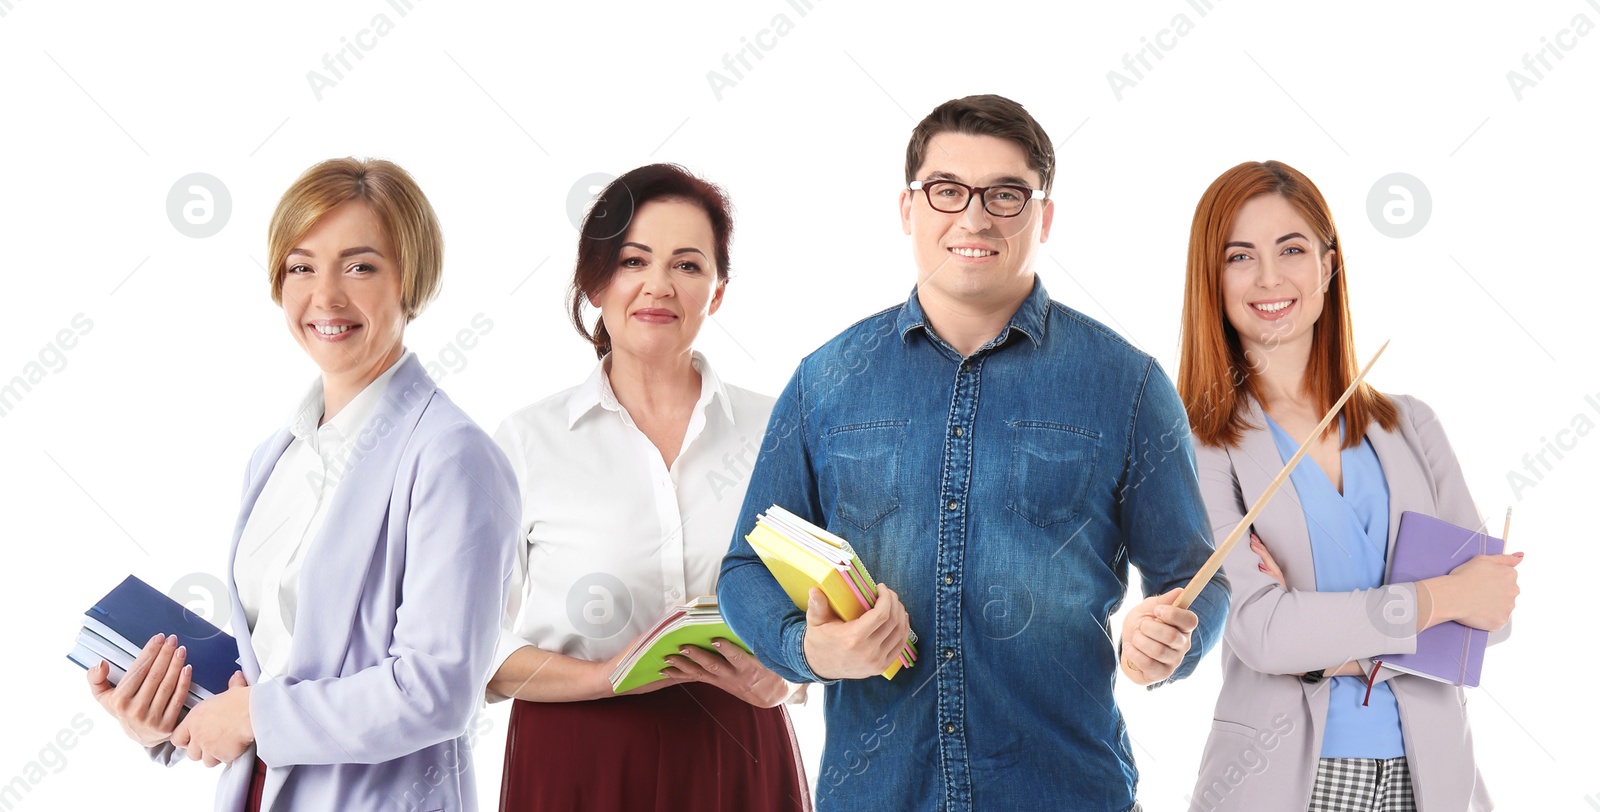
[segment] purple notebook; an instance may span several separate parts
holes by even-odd
[[[1402,515],[1395,544],[1389,583],[1406,583],[1444,575],[1479,554],[1499,555],[1503,552],[1505,541],[1419,513],[1406,511]],[[1431,627],[1417,636],[1417,652],[1380,658],[1384,667],[1460,686],[1475,687],[1479,685],[1488,632],[1471,628],[1452,621]]]

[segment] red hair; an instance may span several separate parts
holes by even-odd
[[[1280,195],[1306,220],[1323,251],[1338,252],[1321,313],[1313,326],[1312,346],[1303,379],[1304,392],[1324,411],[1332,405],[1358,373],[1341,248],[1329,207],[1318,189],[1305,175],[1281,162],[1244,162],[1223,173],[1207,188],[1196,207],[1189,242],[1177,387],[1195,437],[1205,445],[1235,446],[1249,427],[1245,419],[1246,394],[1265,405],[1264,391],[1251,360],[1245,355],[1238,334],[1225,315],[1221,281],[1226,253],[1224,246],[1240,209],[1251,199],[1270,194]],[[1398,412],[1390,400],[1364,382],[1340,410],[1347,428],[1342,448],[1359,445],[1371,421],[1390,431],[1398,426]],[[1337,424],[1330,424],[1328,431],[1337,431]]]

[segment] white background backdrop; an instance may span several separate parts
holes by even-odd
[[[726,186],[737,208],[733,285],[700,344],[727,379],[775,395],[800,357],[856,319],[904,299],[914,275],[894,204],[909,130],[934,104],[968,93],[997,92],[1024,102],[1057,141],[1056,226],[1036,268],[1054,297],[1111,325],[1174,371],[1186,240],[1194,202],[1216,174],[1243,160],[1279,158],[1307,172],[1329,197],[1342,232],[1360,356],[1395,340],[1372,378],[1382,390],[1419,395],[1441,414],[1490,526],[1515,503],[1514,548],[1527,550],[1515,637],[1494,651],[1469,705],[1483,772],[1502,809],[1598,809],[1593,602],[1582,597],[1600,567],[1591,512],[1600,473],[1596,311],[1594,98],[1600,67],[1600,2],[1553,0],[1516,5],[1285,4],[1221,0],[1205,14],[1184,0],[1128,4],[881,4],[820,0],[804,15],[784,0],[707,4],[508,5],[422,1],[403,14],[383,0],[340,3],[82,3],[0,0],[0,383],[44,371],[0,416],[0,616],[7,648],[0,743],[1,809],[66,809],[124,797],[132,808],[209,808],[215,776],[196,766],[154,768],[89,699],[81,672],[64,660],[80,612],[130,571],[208,611],[235,518],[241,472],[251,448],[284,420],[316,370],[288,336],[262,270],[267,216],[286,185],[315,160],[349,154],[393,158],[417,176],[442,218],[448,246],[444,295],[409,329],[408,346],[445,373],[440,384],[487,428],[518,406],[581,380],[594,360],[562,316],[575,242],[568,194],[584,176],[676,160]],[[1151,693],[1122,686],[1147,809],[1181,809],[1190,791],[1220,678],[1214,656],[1192,680]],[[195,171],[215,176],[231,195],[231,212],[213,237],[186,237],[169,218],[165,201],[176,180]],[[1431,213],[1414,237],[1388,237],[1367,210],[1373,183],[1394,171],[1412,175],[1431,193]],[[505,731],[503,705],[486,711],[477,760],[483,800],[493,808]],[[796,715],[813,781],[820,738],[820,695]],[[1140,78],[1122,64],[1147,42],[1170,45]],[[322,62],[349,42],[370,46],[337,78]],[[737,78],[722,62],[749,42],[770,46]],[[494,325],[470,350],[451,344],[480,312]],[[81,313],[92,324],[65,352],[46,348]],[[824,206],[786,191],[796,181],[835,188]],[[1523,56],[1546,47],[1551,69],[1527,70]],[[365,33],[383,13],[393,30]],[[1133,80],[1114,93],[1109,70]],[[1508,70],[1531,80],[1514,93]],[[332,80],[314,92],[308,71]],[[732,81],[714,92],[710,70]]]

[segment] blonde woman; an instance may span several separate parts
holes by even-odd
[[[477,809],[466,729],[483,698],[516,537],[518,497],[509,464],[487,435],[439,390],[404,344],[404,329],[439,291],[443,243],[434,211],[411,176],[390,161],[337,159],[311,167],[283,194],[269,227],[271,297],[282,306],[290,334],[321,372],[289,417],[251,457],[228,563],[232,629],[238,639],[241,669],[228,690],[177,718],[190,678],[183,649],[157,637],[117,687],[110,686],[103,663],[87,675],[95,697],[156,760],[171,764],[183,758],[225,765],[216,797],[217,812],[284,810]]]

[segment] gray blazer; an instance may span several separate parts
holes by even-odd
[[[362,433],[321,531],[307,553],[301,576],[298,617],[286,675],[263,683],[232,572],[239,539],[259,494],[292,436],[286,427],[258,447],[250,462],[228,562],[232,628],[239,644],[241,669],[253,689],[250,703],[256,743],[221,773],[215,801],[216,812],[236,812],[245,808],[255,757],[268,765],[262,809],[361,812],[407,809],[470,812],[477,809],[469,724],[484,698],[519,533],[520,498],[509,463],[491,439],[435,385],[414,355],[403,361]],[[152,757],[169,765],[185,757],[184,751],[167,743],[151,750]]]
[[[1355,592],[1318,593],[1306,520],[1292,483],[1286,483],[1253,525],[1286,576],[1287,591],[1258,569],[1259,559],[1244,540],[1230,553],[1223,568],[1233,588],[1231,608],[1221,648],[1224,679],[1190,807],[1191,812],[1221,810],[1305,810],[1309,806],[1329,702],[1328,682],[1306,685],[1293,674],[1333,667],[1356,658],[1370,674],[1373,656],[1415,652],[1416,587],[1408,583]],[[1488,810],[1493,807],[1475,764],[1471,732],[1466,713],[1467,693],[1461,688],[1383,668],[1379,675],[1396,694],[1407,758],[1421,812]],[[1410,396],[1390,396],[1401,415],[1397,432],[1373,427],[1366,433],[1384,470],[1390,493],[1389,559],[1402,513],[1415,510],[1471,529],[1483,526],[1457,460],[1433,410]],[[1247,430],[1235,448],[1195,445],[1201,491],[1219,544],[1282,468],[1282,459],[1257,403],[1250,401]],[[1491,644],[1509,635],[1509,626],[1491,636]]]

